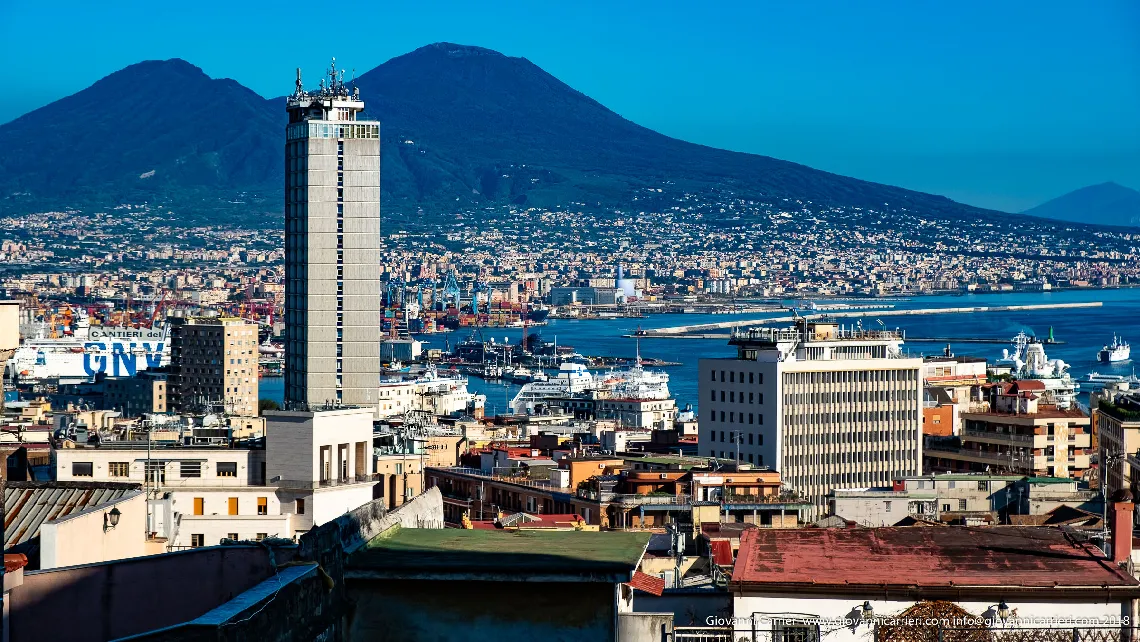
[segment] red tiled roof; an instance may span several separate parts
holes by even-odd
[[[665,580],[661,578],[649,575],[639,571],[634,571],[631,581],[627,584],[634,588],[656,596],[661,596],[665,587]]]
[[[714,562],[718,565],[723,566],[732,566],[734,562],[732,553],[731,542],[726,539],[715,539],[710,541],[710,548]]]
[[[28,562],[27,557],[23,554],[4,554],[4,569],[6,573],[10,573],[26,566]]]
[[[1013,586],[1027,588],[1082,587],[1121,587],[1140,592],[1140,583],[1108,560],[1095,547],[1071,542],[1059,528],[1008,527],[985,527],[826,529],[751,529],[742,534],[732,581],[736,585],[832,588],[858,586],[936,588],[979,586]]]

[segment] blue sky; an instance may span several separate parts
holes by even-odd
[[[989,2],[837,1],[605,2],[353,2],[337,3],[265,2],[38,2],[0,1],[0,123],[77,91],[117,69],[144,59],[183,57],[215,77],[231,77],[265,96],[288,93],[296,65],[315,78],[331,56],[361,72],[427,43],[445,41],[482,46],[526,58],[629,119],[669,135],[698,143],[773,156],[847,175],[945,195],[972,204],[1015,212],[1081,186],[1111,180],[1140,190],[1140,2],[1132,0]]]

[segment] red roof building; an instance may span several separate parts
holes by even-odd
[[[1140,596],[1140,582],[1127,572],[1128,555],[1113,554],[1120,559],[1108,558],[1096,547],[1056,528],[1006,527],[869,528],[843,529],[752,529],[742,534],[730,585],[736,626],[774,633],[791,628],[804,639],[820,639],[821,630],[830,642],[868,640],[871,623],[884,618],[891,622],[934,604],[945,604],[955,612],[989,621],[987,626],[1063,628],[1062,618],[1085,618],[1089,621],[1118,622]],[[1130,541],[1131,504],[1120,522],[1129,526],[1118,538]]]

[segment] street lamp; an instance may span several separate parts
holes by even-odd
[[[103,528],[104,532],[113,529],[118,525],[121,516],[121,512],[117,507],[113,507],[109,512],[104,514],[104,524]]]
[[[864,621],[873,620],[874,614],[873,607],[869,601],[865,601],[862,607],[862,618]]]

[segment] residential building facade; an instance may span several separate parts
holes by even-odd
[[[239,318],[217,317],[171,317],[171,373],[168,380],[169,406],[174,412],[192,412],[221,405],[229,415],[256,416],[258,412],[259,381],[258,376],[258,331],[256,325]]]
[[[1060,408],[1042,403],[1040,395],[1045,389],[1041,381],[1021,380],[1014,383],[995,384],[988,387],[990,406],[985,412],[962,412],[963,429],[957,437],[928,439],[924,469],[929,472],[987,472],[1058,477],[1081,478],[1090,467],[1092,441],[1090,417],[1080,408]]]

